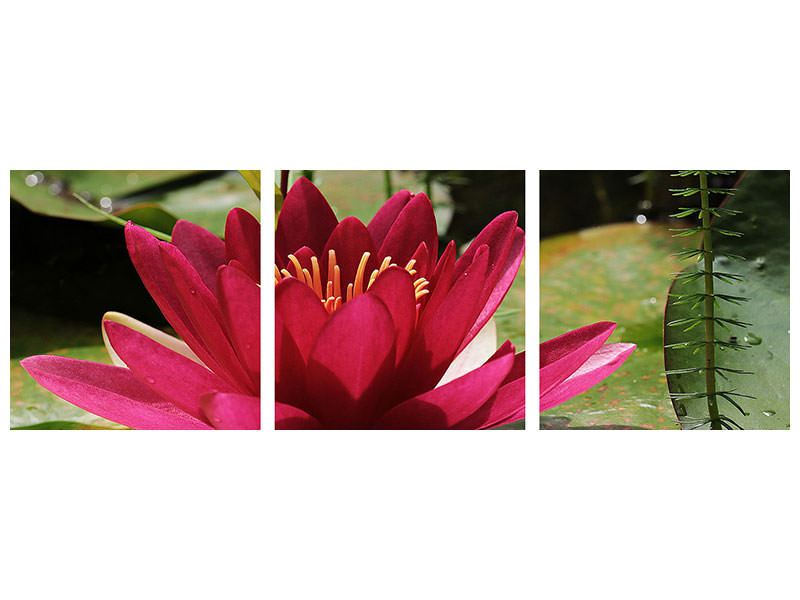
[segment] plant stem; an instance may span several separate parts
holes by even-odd
[[[707,180],[707,175],[704,171],[699,174],[700,180],[703,235],[704,262],[705,302],[705,372],[707,400],[711,430],[722,430],[716,396],[715,373],[714,326],[714,305],[713,260],[712,245],[710,225],[709,196]]]
[[[281,170],[280,181],[280,189],[282,197],[285,199],[288,190],[289,170]]]
[[[384,170],[384,178],[385,194],[388,199],[392,194],[392,189],[391,170]]]

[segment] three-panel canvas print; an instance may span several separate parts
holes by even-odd
[[[10,429],[219,429],[346,430],[542,429],[789,430],[789,171],[443,171],[405,170],[367,171],[100,171],[16,170],[10,172]],[[536,352],[526,361],[526,332],[538,339],[539,376],[524,377],[536,362]]]

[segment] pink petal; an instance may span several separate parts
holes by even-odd
[[[501,268],[496,270],[497,279],[491,287],[484,286],[483,294],[485,298],[483,307],[476,321],[462,343],[462,349],[473,339],[498,308],[509,290],[518,271],[524,254],[524,231],[516,227],[505,262]]]
[[[291,334],[286,327],[280,312],[276,311],[275,336],[275,392],[277,401],[296,406],[304,406],[308,405],[306,390],[306,362]]]
[[[399,266],[388,268],[377,277],[374,283],[369,289],[368,294],[373,295],[382,301],[390,313],[395,329],[395,363],[399,364],[402,359],[409,344],[415,323],[416,313],[416,304],[412,276]]]
[[[275,402],[275,430],[296,429],[321,429],[322,425],[312,416],[300,409],[280,402]]]
[[[194,352],[215,372],[222,376],[240,391],[251,394],[258,394],[235,353],[222,327],[222,316],[217,300],[203,284],[198,275],[189,262],[175,246],[161,242],[160,247],[162,260],[173,283],[173,289],[201,343],[197,348],[186,340]]]
[[[125,363],[133,374],[157,393],[185,412],[198,419],[203,419],[200,403],[200,396],[206,393],[218,391],[232,392],[237,390],[208,369],[152,340],[152,339],[116,322],[105,320],[103,326],[115,351]]]
[[[591,357],[566,379],[544,394],[540,394],[540,412],[547,410],[585,391],[601,381],[619,368],[636,347],[636,344],[620,343],[602,345]]]
[[[405,393],[410,396],[431,388],[439,381],[454,357],[467,331],[475,319],[478,296],[483,285],[487,265],[488,251],[484,246],[475,256],[473,263],[450,288],[447,295],[438,308],[417,330],[406,360],[403,365]]]
[[[509,211],[501,214],[490,222],[478,235],[469,246],[467,250],[457,261],[455,267],[455,277],[457,278],[471,263],[475,254],[482,245],[487,245],[489,249],[488,272],[490,276],[494,271],[504,265],[517,224],[518,216],[516,212]]]
[[[275,237],[276,254],[285,260],[287,255],[304,246],[309,246],[319,257],[325,244],[338,222],[336,217],[324,197],[314,185],[307,178],[300,178],[293,185],[287,194],[278,219]]]
[[[387,256],[391,256],[393,262],[403,267],[412,257],[420,242],[425,242],[433,262],[438,256],[438,237],[435,218],[431,202],[425,194],[417,194],[402,210],[392,225],[378,252],[380,261]],[[429,263],[428,272],[433,271],[433,265]]]
[[[375,424],[374,428],[381,429],[448,429],[463,421],[484,405],[497,390],[513,365],[514,359],[514,350],[509,341],[502,347],[503,354],[472,371],[442,386],[414,397],[399,404],[381,417]]]
[[[370,256],[367,263],[365,279],[362,289],[365,289],[370,275],[380,264],[370,235],[363,223],[354,217],[346,217],[334,229],[326,243],[320,258],[323,278],[327,277],[328,265],[328,253],[332,248],[336,254],[336,264],[339,265],[341,286],[344,297],[347,284],[354,281],[358,267],[364,252],[369,252]]]
[[[322,328],[329,319],[329,315],[322,305],[321,301],[307,285],[294,278],[287,278],[275,285],[275,303],[276,313],[280,315],[287,331],[292,337],[304,360],[307,361]]]
[[[219,266],[226,263],[226,254],[225,243],[219,238],[205,229],[190,222],[181,219],[177,221],[172,232],[172,242],[186,257],[198,273],[211,292],[215,293],[216,277],[216,271]]]
[[[427,278],[428,274],[432,271],[432,267],[426,242],[421,242],[414,253],[411,259],[415,261],[413,268],[418,272],[414,275],[415,279],[422,277]],[[405,264],[397,264],[401,267],[405,267]]]
[[[429,288],[432,292],[422,298],[423,303],[418,324],[418,329],[422,330],[436,312],[438,308],[447,296],[452,285],[452,280],[455,258],[455,243],[450,241],[438,262],[430,280]]]
[[[19,361],[28,373],[41,385],[58,396],[85,410],[120,424],[137,429],[212,429],[209,425],[191,416],[157,394],[137,378],[130,370],[120,367],[54,356],[34,356]]]
[[[593,355],[612,333],[616,326],[614,322],[599,322],[569,332],[558,337],[540,344],[540,397],[547,393],[573,373]]]
[[[237,357],[248,373],[257,395],[260,389],[260,286],[239,269],[223,266],[217,272],[217,282],[218,298],[225,331],[235,350]]]
[[[216,429],[235,430],[260,430],[260,409],[261,403],[259,397],[232,393],[210,393],[202,396],[201,401],[204,413],[209,421]]]
[[[485,422],[476,428],[485,429],[490,429],[518,421],[525,418],[525,377],[502,385],[494,396],[481,410],[488,409],[488,413],[485,417]]]
[[[260,282],[260,224],[249,212],[237,207],[229,211],[226,222],[225,233],[225,247],[228,260],[237,260],[244,268],[250,277],[256,282]]]
[[[165,317],[179,335],[193,350],[201,345],[185,311],[182,306],[174,289],[172,281],[161,258],[158,240],[145,230],[128,221],[125,227],[125,237],[130,258],[149,294],[154,300]],[[211,362],[206,364],[213,367]]]
[[[394,364],[394,325],[387,309],[380,300],[368,293],[342,305],[323,326],[308,362],[308,385],[312,410],[308,411],[329,428],[360,428],[366,425],[383,390],[383,385]]]
[[[388,233],[392,225],[402,210],[411,199],[412,195],[407,190],[401,190],[390,197],[379,210],[370,222],[367,228],[372,238],[376,248],[380,248]]]

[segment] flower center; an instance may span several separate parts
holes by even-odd
[[[370,256],[370,252],[364,252],[360,260],[355,277],[353,282],[347,283],[342,294],[341,270],[337,264],[335,251],[331,249],[328,253],[328,262],[327,277],[323,282],[319,262],[316,256],[311,257],[311,270],[302,267],[298,259],[292,254],[287,255],[294,273],[287,268],[280,269],[275,264],[275,286],[284,278],[293,277],[307,284],[316,294],[329,314],[333,312],[341,306],[343,302],[349,301],[362,294],[372,286],[379,274],[389,267],[397,265],[391,261],[391,257],[385,257],[378,269],[373,270],[370,276],[366,279],[366,266]],[[430,283],[423,276],[414,281],[414,287],[415,301],[419,301],[423,296],[429,293],[427,287]],[[414,268],[416,260],[412,258],[403,268],[413,277],[417,272]],[[417,303],[417,313],[421,306]]]

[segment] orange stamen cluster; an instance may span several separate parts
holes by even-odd
[[[287,268],[280,269],[275,264],[275,282],[276,286],[284,278],[293,277],[307,284],[317,295],[328,313],[332,313],[341,306],[343,302],[349,301],[361,295],[373,285],[379,274],[391,266],[398,266],[391,262],[391,257],[385,257],[378,269],[373,270],[368,279],[365,278],[366,266],[370,256],[370,252],[364,252],[360,260],[353,283],[347,283],[344,294],[342,293],[341,270],[337,264],[335,251],[331,249],[328,253],[328,262],[327,277],[323,283],[319,262],[316,256],[311,256],[311,269],[303,268],[297,258],[291,254],[287,255],[294,273]],[[414,295],[417,302],[431,290],[426,289],[429,283],[423,276],[414,280]],[[416,260],[412,258],[403,268],[413,277],[417,272],[414,268]],[[421,307],[417,303],[417,310]]]

